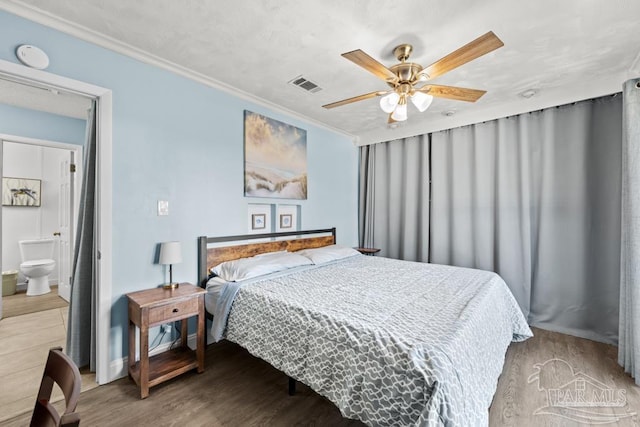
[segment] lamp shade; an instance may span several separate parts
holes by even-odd
[[[394,111],[394,110],[398,104],[400,97],[396,92],[392,92],[385,96],[380,99],[380,106],[382,110],[386,113],[390,113]]]
[[[400,102],[397,106],[391,116],[392,119],[396,121],[403,121],[407,120],[407,108],[406,101],[402,102],[402,98]]]
[[[165,242],[161,243],[159,258],[159,264],[176,264],[182,262],[181,247],[181,242],[175,241],[170,242]]]
[[[414,105],[420,112],[424,112],[431,104],[433,100],[433,96],[426,94],[422,92],[417,91],[411,96],[411,100]]]

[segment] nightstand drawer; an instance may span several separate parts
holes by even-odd
[[[199,300],[196,298],[190,298],[190,299],[153,307],[149,308],[149,324],[151,325],[157,323],[166,323],[175,319],[183,318],[186,316],[190,316],[198,314],[198,307]]]

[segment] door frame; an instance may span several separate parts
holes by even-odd
[[[84,146],[61,142],[7,134],[0,133],[0,143],[3,144],[5,142],[44,147],[66,150],[74,153],[77,174],[74,178],[74,184],[73,205],[71,208],[73,213],[78,213],[79,209],[79,200],[81,185],[77,183],[78,177],[82,178],[84,157],[83,158]],[[77,225],[78,217],[74,217],[74,224],[70,224],[70,227],[74,227],[74,233]],[[3,145],[0,149],[3,153],[0,157],[2,160],[4,154]],[[72,249],[75,245],[75,241],[71,241]],[[2,222],[2,217],[0,212],[0,225]],[[60,284],[58,284],[58,293],[60,290]],[[0,298],[0,306],[2,303],[1,296]],[[2,171],[2,167],[0,164],[0,171]],[[71,269],[74,267],[71,265]],[[70,260],[71,263],[74,261]],[[1,257],[0,262],[1,265]]]
[[[111,345],[110,341],[111,323],[112,277],[112,90],[21,65],[0,59],[0,76],[6,79],[20,82],[74,93],[96,99],[96,125],[97,147],[96,178],[97,194],[97,240],[98,254],[97,297],[98,313],[96,313],[96,382],[101,385],[111,381],[117,377],[110,372]],[[0,153],[0,173],[2,160]],[[0,209],[0,222],[2,218]]]

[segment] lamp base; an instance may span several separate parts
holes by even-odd
[[[168,284],[163,284],[163,289],[167,289],[171,290],[175,289],[179,287],[179,283],[166,283]]]

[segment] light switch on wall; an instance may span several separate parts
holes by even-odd
[[[165,216],[169,215],[169,202],[166,200],[159,200],[158,203],[157,208],[158,216]]]

